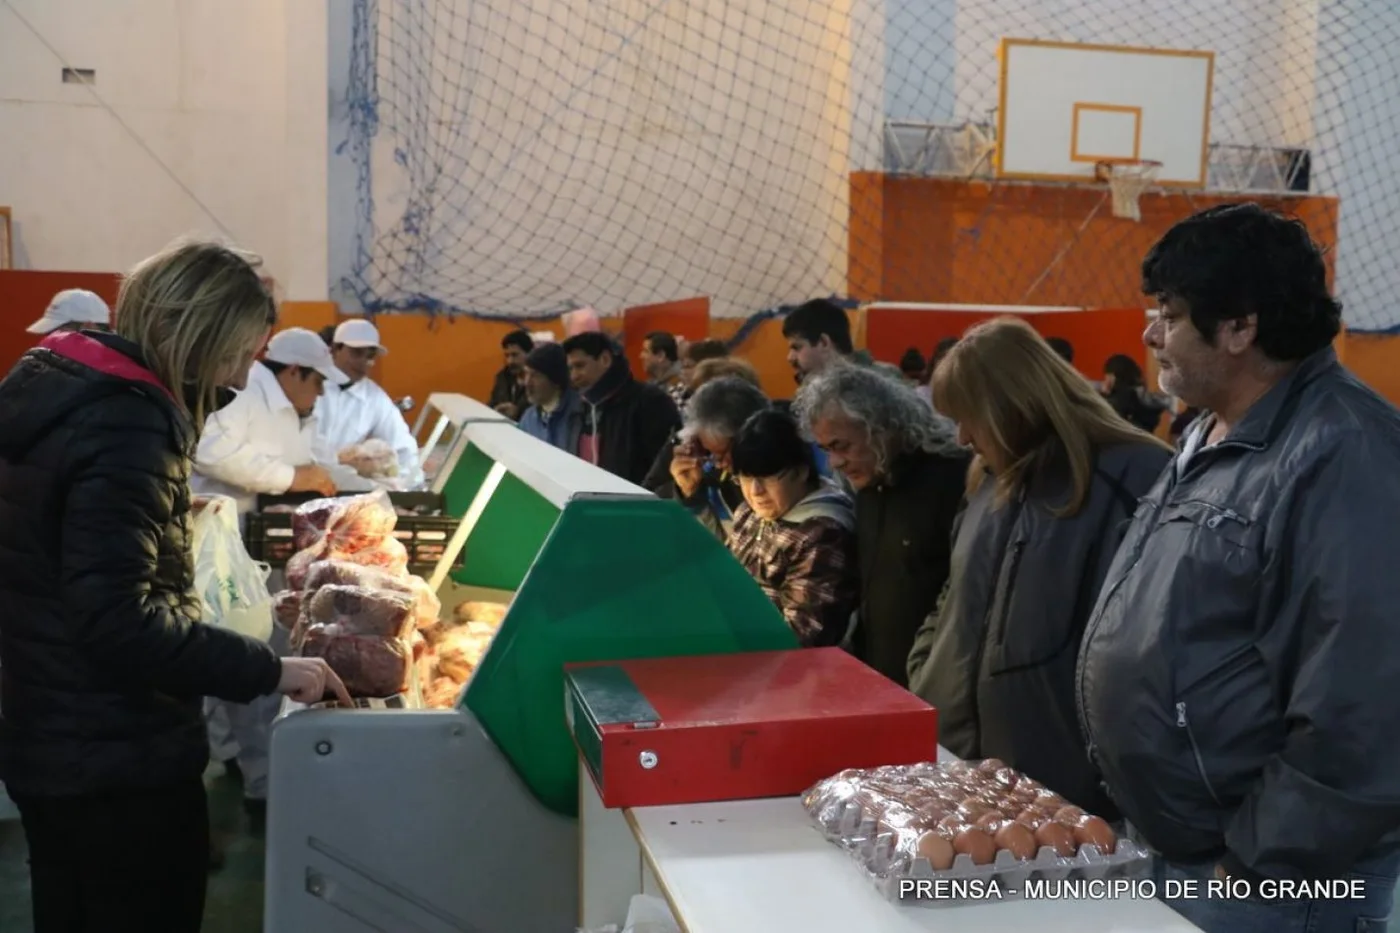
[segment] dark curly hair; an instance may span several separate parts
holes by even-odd
[[[1341,306],[1328,291],[1323,254],[1301,221],[1269,211],[1252,202],[1209,208],[1176,224],[1150,249],[1142,264],[1143,292],[1164,301],[1175,298],[1185,303],[1194,327],[1212,344],[1222,323],[1255,314],[1257,320],[1256,346],[1269,358],[1279,362],[1300,360],[1329,345],[1341,330]]]

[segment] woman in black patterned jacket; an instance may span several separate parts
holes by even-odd
[[[738,477],[745,503],[738,509],[728,541],[730,549],[768,595],[805,646],[828,646],[843,643],[859,600],[859,571],[855,556],[855,507],[847,494],[818,475],[811,446],[802,437],[790,414],[770,409],[750,416],[735,439],[730,454],[733,471]]]

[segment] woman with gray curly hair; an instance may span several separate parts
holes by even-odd
[[[957,443],[954,425],[934,413],[909,387],[865,367],[835,366],[802,382],[793,407],[800,425],[828,456],[832,468],[840,472],[856,492],[856,535],[862,594],[851,651],[868,665],[902,686],[907,685],[907,663],[916,633],[933,608],[949,574],[952,526],[963,498],[969,453]]]

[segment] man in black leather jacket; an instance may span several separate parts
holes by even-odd
[[[1110,794],[1143,840],[1160,854],[1157,879],[1222,880],[1249,899],[1204,898],[1168,902],[1208,933],[1306,929],[1319,933],[1384,930],[1400,858],[1400,679],[1400,578],[1393,561],[1400,544],[1400,413],[1342,368],[1330,346],[1340,328],[1340,307],[1329,295],[1323,258],[1302,225],[1249,204],[1208,209],[1171,229],[1143,261],[1144,291],[1162,301],[1162,313],[1143,337],[1160,363],[1162,389],[1203,410],[1175,459],[1139,506],[1090,618],[1076,676],[1081,725]],[[1321,899],[1315,887],[1290,900],[1278,882],[1360,881],[1360,897]]]

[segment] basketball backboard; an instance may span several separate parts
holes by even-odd
[[[1214,53],[1004,38],[1000,47],[997,177],[1032,180],[1094,181],[1096,162],[1151,160],[1163,163],[1155,183],[1168,186],[1203,187],[1206,179]]]

